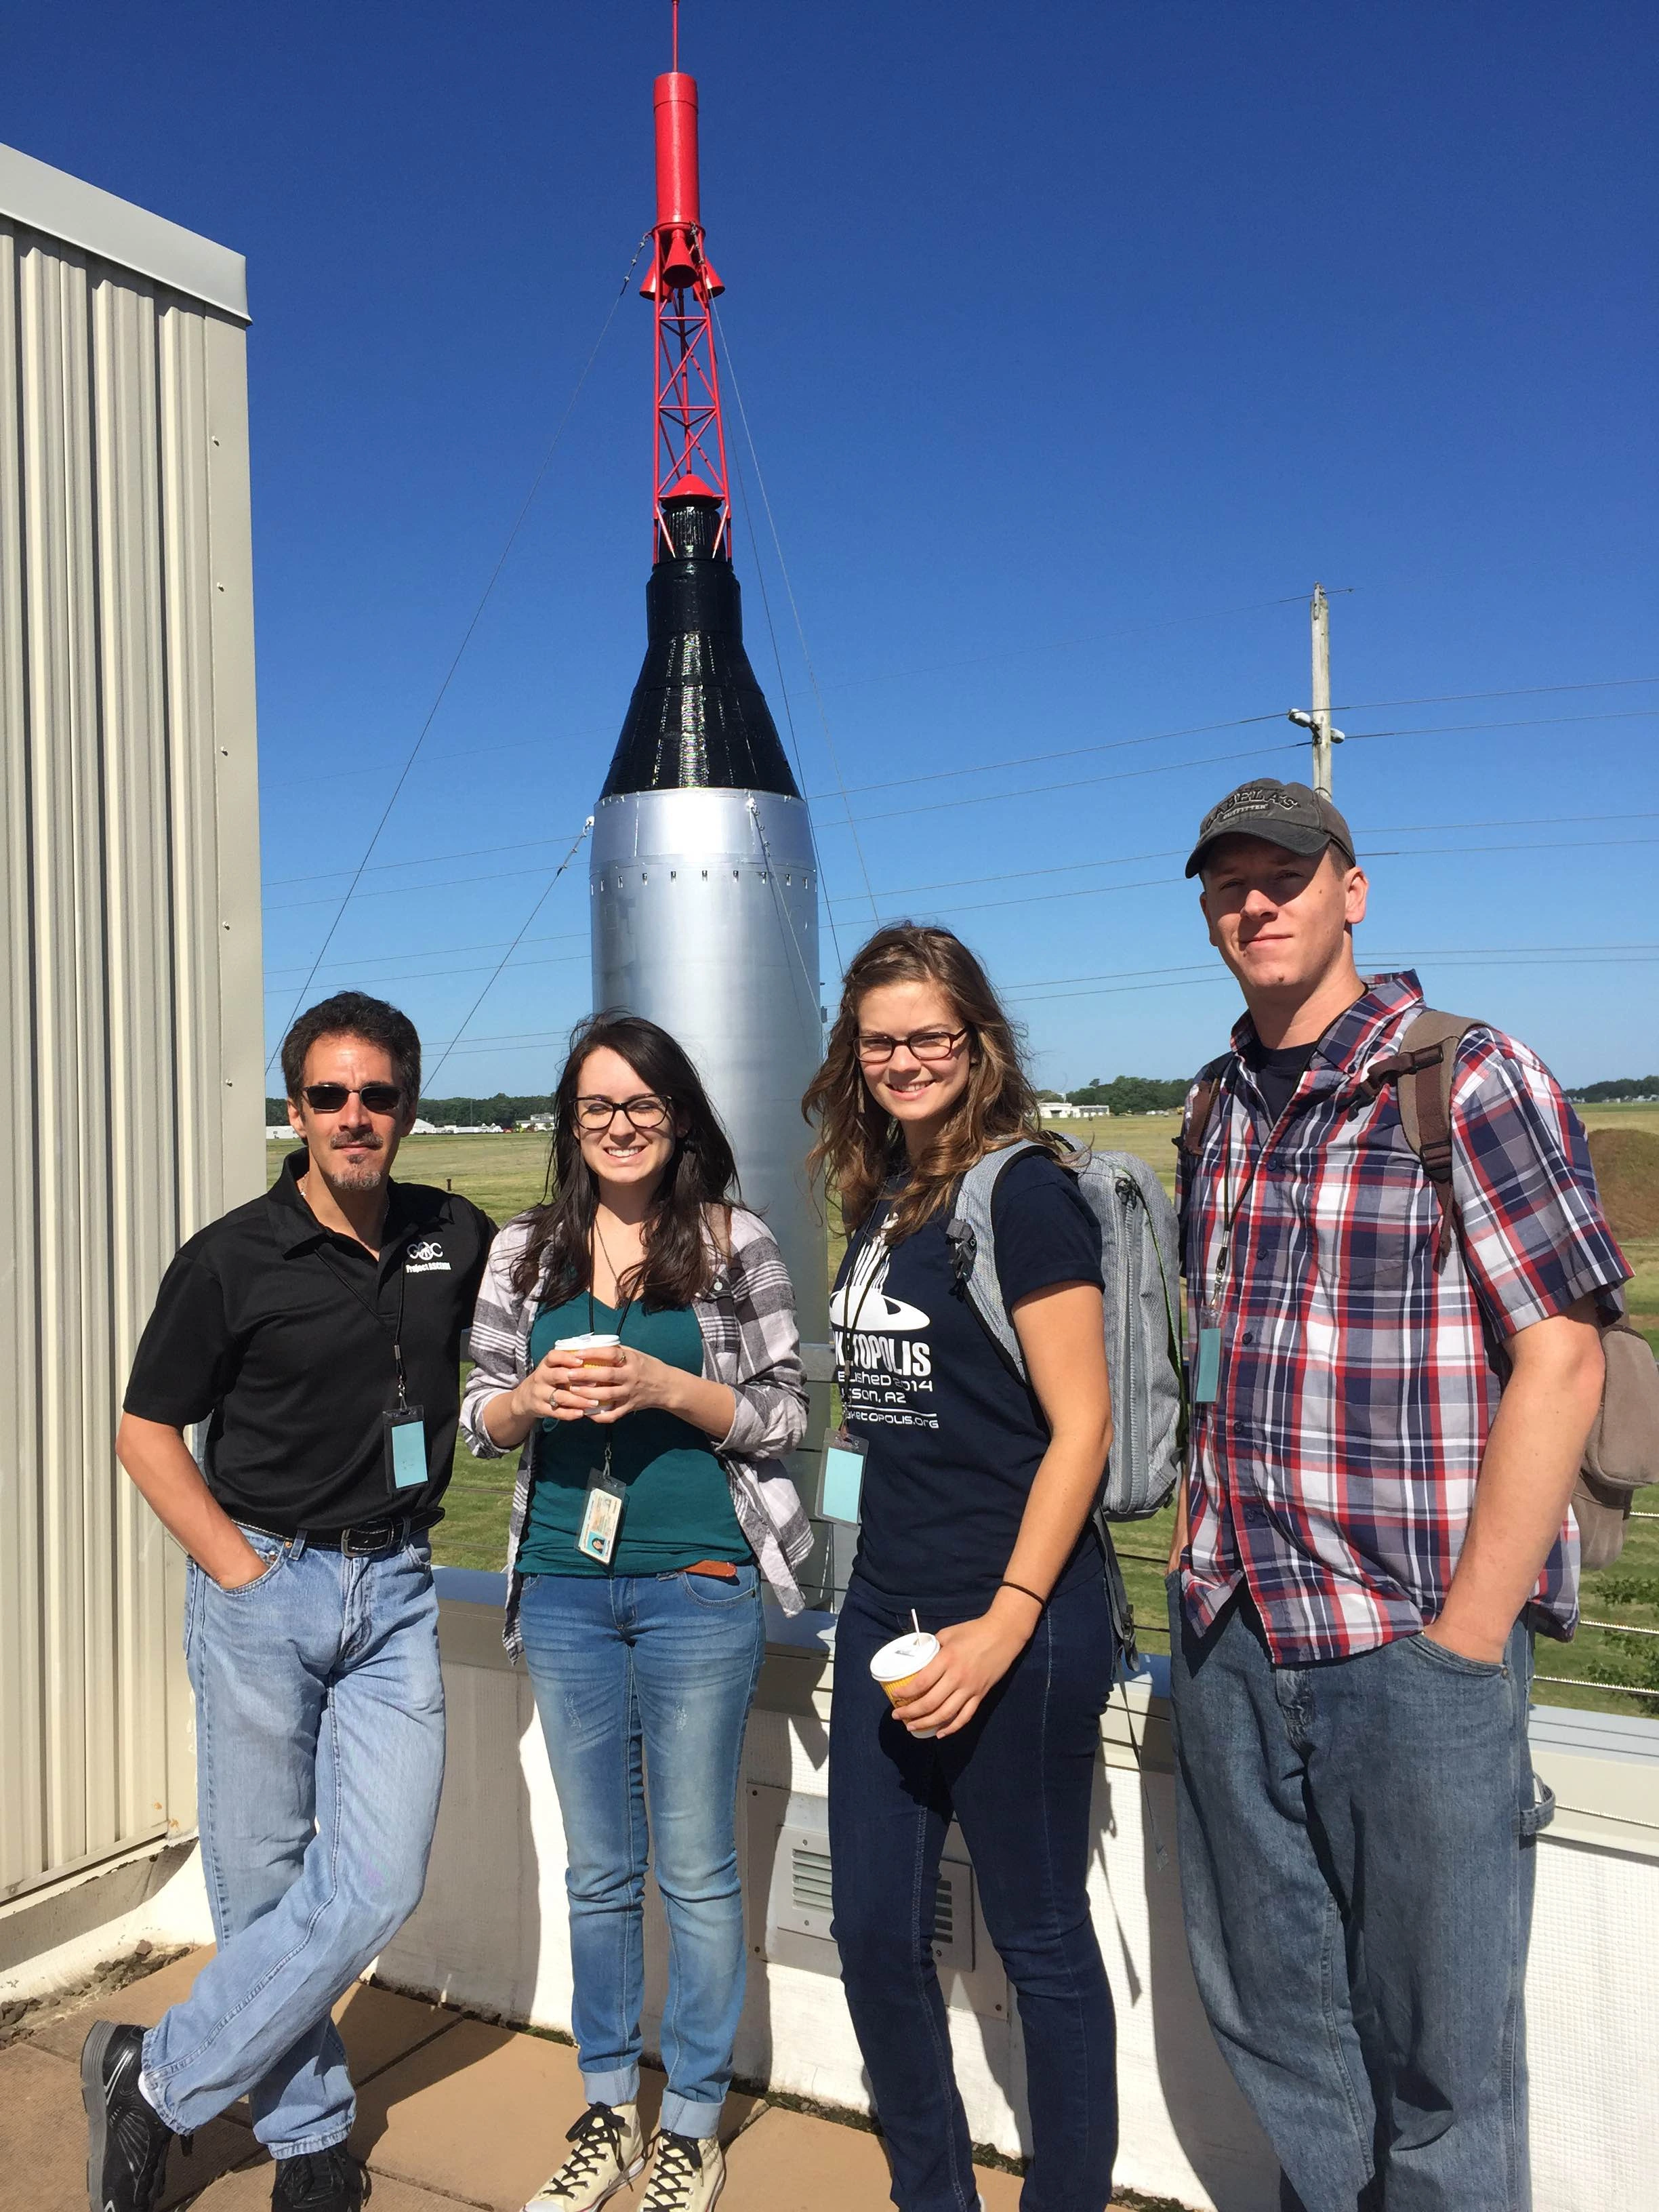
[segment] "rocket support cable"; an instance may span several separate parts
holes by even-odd
[[[825,873],[805,790],[807,780],[771,607],[763,565],[761,559],[740,453],[734,452],[738,493],[773,653],[794,764],[806,811],[807,826],[823,895],[823,911],[829,925],[838,968],[844,968],[828,878]],[[732,376],[733,392],[740,399],[734,373]],[[821,998],[821,982],[814,990],[815,1003]]]
[[[482,1004],[497,981],[556,884],[593,828],[593,817],[588,817],[567,852],[461,1023],[447,1042],[442,1054],[423,1082],[423,1089],[434,1079],[459,1042]]]
[[[488,580],[375,827],[282,1030],[284,1035],[301,1009],[395,807],[547,475],[640,258],[653,234],[647,230],[638,243],[595,341],[580,371],[543,459]],[[268,1075],[281,1049],[281,1036],[264,1065]]]
[[[841,793],[873,920],[879,917],[862,846],[849,805],[846,805],[846,786],[831,732],[822,692],[811,655],[751,429],[722,317],[711,301],[711,307],[764,510],[805,663],[818,711],[827,752]]]
[[[806,987],[810,1040],[815,1050],[822,1054],[821,986],[810,974],[794,925],[779,885],[777,867],[772,855],[757,797],[752,792],[746,799],[746,808],[754,823],[766,864],[767,878],[773,893],[773,899]],[[828,896],[826,891],[825,905],[828,909]]]

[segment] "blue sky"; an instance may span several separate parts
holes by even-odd
[[[1035,4],[685,0],[682,59],[702,82],[705,223],[728,292],[720,309],[823,697],[820,718],[770,546],[763,546],[782,680],[741,514],[738,541],[751,656],[782,726],[787,690],[843,951],[880,912],[942,918],[977,945],[1029,1026],[1040,1080],[1187,1072],[1218,1047],[1237,1003],[1203,940],[1181,860],[1205,805],[1250,773],[1303,773],[1282,709],[1307,702],[1306,592],[1330,587],[1338,721],[1364,738],[1336,755],[1336,783],[1376,884],[1362,962],[1416,958],[1434,1001],[1501,1020],[1576,1081],[1656,1064],[1659,641],[1655,636],[1652,18],[1637,5]],[[58,3],[9,25],[0,137],[247,253],[268,1011],[276,1039],[478,602],[651,213],[650,79],[666,62],[667,0],[561,5]],[[438,1056],[540,896],[600,784],[641,655],[648,540],[650,316],[629,289],[316,987],[362,983],[403,1003]],[[444,1093],[544,1089],[587,991],[586,857],[551,891],[438,1079]]]

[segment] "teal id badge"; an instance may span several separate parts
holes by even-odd
[[[1198,1355],[1193,1400],[1196,1405],[1212,1405],[1218,1396],[1221,1336],[1219,1326],[1201,1320],[1198,1335]]]
[[[384,1415],[386,1439],[386,1463],[391,1488],[399,1491],[422,1486],[429,1480],[422,1410],[422,1407],[405,1407]]]
[[[862,1480],[867,1447],[849,1433],[844,1425],[830,1432],[823,1448],[818,1510],[819,1517],[845,1523],[856,1523],[859,1518]]]

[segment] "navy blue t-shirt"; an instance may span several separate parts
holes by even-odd
[[[885,1209],[878,1206],[869,1225],[848,1243],[830,1304],[847,1425],[866,1446],[857,1571],[882,1595],[905,1602],[962,1601],[965,1610],[984,1611],[1006,1571],[1048,1432],[1033,1395],[1012,1372],[955,1283],[943,1212],[889,1251],[878,1233]],[[992,1200],[998,1272],[1006,1307],[1036,1291],[1072,1281],[1102,1285],[1099,1228],[1074,1179],[1044,1153],[1025,1152],[1002,1170]],[[1099,1569],[1098,1540],[1086,1525],[1059,1586]]]

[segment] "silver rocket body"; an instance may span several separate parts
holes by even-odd
[[[593,1006],[623,1008],[657,1022],[678,1039],[695,1062],[733,1144],[745,1202],[765,1217],[793,1276],[803,1346],[820,1348],[828,1343],[825,1220],[817,1194],[809,1187],[803,1163],[811,1136],[799,1102],[822,1056],[817,867],[805,802],[778,792],[690,787],[623,792],[601,799],[595,813],[590,871]],[[809,1373],[823,1363],[808,1349]]]

